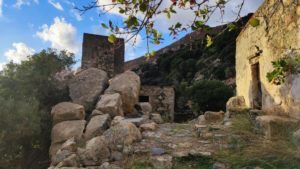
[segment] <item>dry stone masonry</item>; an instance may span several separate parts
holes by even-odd
[[[115,75],[123,72],[124,70],[124,49],[125,51],[124,39],[118,38],[116,43],[115,44],[111,44],[108,40],[107,36],[105,36],[90,34],[85,33],[83,39],[82,64],[82,69],[94,68],[98,68],[103,70],[107,72],[109,76],[109,77],[113,77]]]

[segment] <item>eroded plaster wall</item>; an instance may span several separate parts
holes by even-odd
[[[300,54],[300,28],[300,0],[266,0],[260,8],[254,15],[254,17],[260,20],[260,26],[254,27],[248,24],[237,39],[236,58],[236,70],[237,96],[244,96],[246,103],[248,107],[253,107],[253,84],[251,72],[251,64],[259,62],[262,97],[262,109],[269,113],[292,116],[293,117],[300,118],[300,78],[296,75],[289,76],[284,84],[277,86],[268,82],[266,76],[273,68],[271,62],[283,57],[294,57]]]

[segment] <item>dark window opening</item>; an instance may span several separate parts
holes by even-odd
[[[149,96],[139,96],[139,102],[149,102]]]
[[[251,64],[252,81],[252,95],[253,93],[252,102],[252,107],[256,109],[261,109],[262,105],[262,92],[261,87],[260,72],[260,68],[259,63],[256,63],[252,65]]]

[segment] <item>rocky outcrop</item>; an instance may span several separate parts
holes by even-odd
[[[70,96],[73,102],[84,106],[85,110],[89,111],[93,110],[93,107],[99,99],[100,93],[101,95],[107,86],[108,82],[108,76],[106,72],[102,70],[94,68],[89,68],[78,73],[74,78],[70,80],[69,84],[69,88]]]
[[[52,108],[51,115],[53,120],[53,124],[55,124],[63,121],[72,120],[83,120],[85,117],[85,111],[83,106],[81,105],[76,104],[68,102],[63,102],[56,105]]]
[[[106,138],[102,137],[104,136],[99,136],[93,138],[86,143],[85,149],[80,149],[78,155],[79,153],[80,158],[84,165],[89,166],[95,166],[99,165],[99,166],[103,163],[109,161],[110,155],[110,150],[108,146],[105,141]]]
[[[142,137],[139,129],[132,123],[124,121],[121,121],[114,125],[103,133],[105,140],[110,147],[111,149],[115,149],[119,146],[130,145],[135,142],[141,140]]]
[[[76,120],[72,121],[65,121],[57,124],[52,128],[51,137],[52,144],[55,143],[63,142],[73,137],[78,140],[82,139],[83,133],[83,132],[85,128],[86,121],[84,120]]]
[[[86,128],[86,130],[84,134],[84,139],[88,140],[94,137],[102,135],[105,130],[109,128],[111,119],[109,114],[105,114],[103,115],[99,115],[92,117],[88,124]]]
[[[226,106],[226,110],[229,112],[239,112],[245,110],[246,106],[245,100],[243,96],[235,96],[231,98],[227,101]]]
[[[138,103],[139,94],[141,85],[140,78],[137,74],[131,71],[127,71],[121,74],[120,74],[113,78],[109,80],[109,88],[104,92],[107,94],[111,94],[118,93],[121,95],[123,107],[124,114],[129,114],[133,112],[135,103]]]
[[[112,94],[106,94],[102,95],[100,100],[97,104],[96,107],[96,109],[104,113],[108,114],[112,117],[119,116],[123,116],[122,101],[121,95],[118,93],[114,93]]]

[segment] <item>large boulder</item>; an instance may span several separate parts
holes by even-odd
[[[99,136],[93,138],[86,143],[85,149],[79,150],[78,152],[80,159],[83,163],[84,165],[89,166],[93,166],[100,165],[105,162],[107,162],[110,158],[110,150],[105,141],[105,139],[103,136]]]
[[[100,100],[97,104],[95,108],[103,113],[108,114],[112,117],[119,116],[123,116],[122,103],[121,95],[119,93],[116,93],[112,94],[106,94],[102,95]]]
[[[74,140],[78,140],[82,139],[83,133],[85,127],[86,121],[84,120],[75,120],[73,121],[65,121],[57,124],[52,128],[51,137],[52,144],[57,143],[63,142],[73,137],[76,139]]]
[[[104,92],[107,93],[118,93],[121,95],[123,106],[123,110],[125,114],[129,114],[133,112],[135,103],[138,103],[140,89],[141,85],[140,78],[137,74],[131,71],[127,71],[121,74],[120,74],[113,78],[109,81],[109,88]]]
[[[240,112],[246,109],[246,105],[245,100],[243,96],[235,96],[233,97],[232,97],[227,101],[226,106],[226,110],[229,112]]]
[[[102,94],[106,87],[107,87],[108,81],[108,76],[106,72],[102,70],[95,68],[91,68],[84,70],[77,74],[74,78],[70,80],[69,84],[69,88],[70,96],[73,102],[84,106],[86,110],[91,111],[99,98],[100,94]]]
[[[107,130],[103,133],[105,140],[109,146],[113,149],[114,149],[119,146],[130,145],[134,142],[137,141],[141,140],[142,136],[139,129],[132,123],[124,121],[121,121],[116,124],[112,126]]]
[[[56,105],[52,108],[51,115],[53,120],[53,124],[55,124],[63,121],[74,120],[82,120],[85,118],[85,114],[84,107],[81,105],[76,104],[68,102],[63,102]]]
[[[105,114],[103,115],[99,115],[92,117],[87,126],[84,135],[85,140],[88,140],[94,137],[99,136],[107,129],[109,128],[111,119],[109,114]]]
[[[287,137],[290,131],[291,131],[297,126],[298,122],[297,120],[290,118],[277,116],[271,115],[263,115],[265,116],[260,116],[256,117],[256,120],[257,126],[260,132],[265,135],[266,139],[282,138]]]

